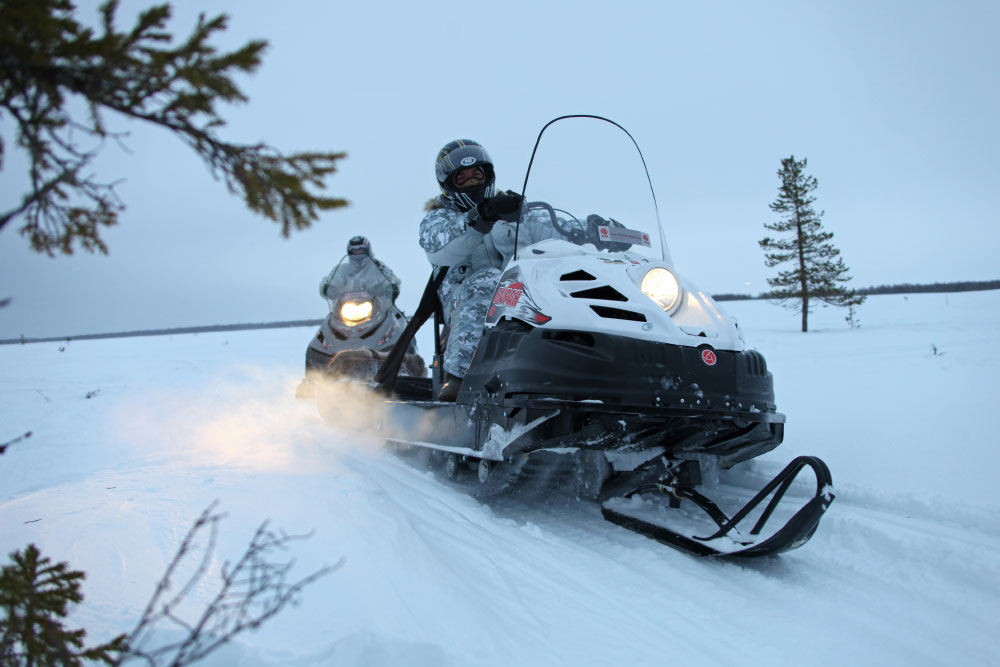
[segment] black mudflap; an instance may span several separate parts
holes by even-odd
[[[660,483],[641,486],[621,498],[611,498],[602,505],[602,513],[607,520],[692,555],[725,558],[746,558],[772,555],[800,547],[808,541],[814,533],[822,516],[834,498],[831,474],[824,462],[816,457],[803,456],[795,459],[735,514],[731,518],[724,514],[715,503],[692,488],[675,487]],[[626,500],[648,492],[669,495],[673,500],[670,507],[676,507],[680,498],[690,500],[714,521],[718,529],[713,533],[702,537],[681,531],[633,509]],[[816,474],[817,484],[815,494],[778,529],[764,537],[764,530],[789,487],[801,471],[808,466]],[[754,514],[755,522],[747,534],[740,533],[739,527],[770,495],[770,500],[760,514]]]

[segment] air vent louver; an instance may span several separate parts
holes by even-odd
[[[603,318],[616,319],[631,321],[646,322],[646,317],[642,314],[637,312],[604,306],[590,305],[591,309],[598,315]]]
[[[594,276],[583,270],[579,270],[562,275],[560,279],[562,281],[588,281],[597,280]]]
[[[599,300],[618,301],[628,301],[628,297],[623,295],[612,287],[607,285],[571,293],[571,296],[575,298],[582,298]]]

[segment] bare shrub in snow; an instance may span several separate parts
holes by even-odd
[[[69,606],[83,601],[80,585],[86,573],[69,569],[68,563],[51,564],[33,544],[11,555],[12,563],[0,569],[0,665],[83,665],[85,660],[112,665],[140,662],[150,665],[178,667],[196,663],[246,630],[256,629],[287,606],[295,603],[300,592],[309,584],[342,566],[343,559],[294,581],[288,579],[295,560],[279,560],[277,554],[288,549],[289,543],[309,535],[288,535],[263,523],[256,531],[246,549],[235,563],[223,562],[214,594],[206,605],[191,604],[191,593],[206,586],[205,577],[214,561],[220,522],[225,516],[216,512],[214,503],[199,516],[182,541],[134,629],[94,648],[83,648],[85,630],[67,630],[60,620],[67,615]]]

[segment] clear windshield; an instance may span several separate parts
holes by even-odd
[[[592,243],[609,250],[623,250],[670,263],[669,251],[663,238],[655,200],[641,154],[631,137],[621,128],[609,121],[592,117],[565,117],[552,122],[542,131],[527,177],[524,196],[530,207],[528,220],[555,214],[557,229],[576,232],[571,240],[578,243]]]
[[[383,299],[391,304],[393,288],[392,284],[379,267],[369,255],[349,255],[344,257],[333,272],[332,277],[326,290],[326,294],[332,308],[336,307],[339,302],[344,299]]]

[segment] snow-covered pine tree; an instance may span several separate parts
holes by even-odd
[[[805,173],[806,159],[797,162],[793,155],[781,160],[781,169],[777,172],[781,183],[777,199],[770,205],[770,209],[782,216],[778,221],[764,224],[766,229],[790,236],[778,239],[767,237],[758,242],[765,253],[768,268],[791,263],[791,268],[779,271],[777,277],[767,279],[773,289],[765,296],[782,301],[782,305],[801,312],[802,331],[807,332],[811,300],[818,300],[831,305],[843,307],[856,306],[864,302],[865,296],[844,286],[850,279],[848,268],[840,257],[840,251],[830,243],[833,233],[823,229],[821,222],[824,212],[817,213],[812,205],[816,199],[813,193],[818,185],[816,178]]]

